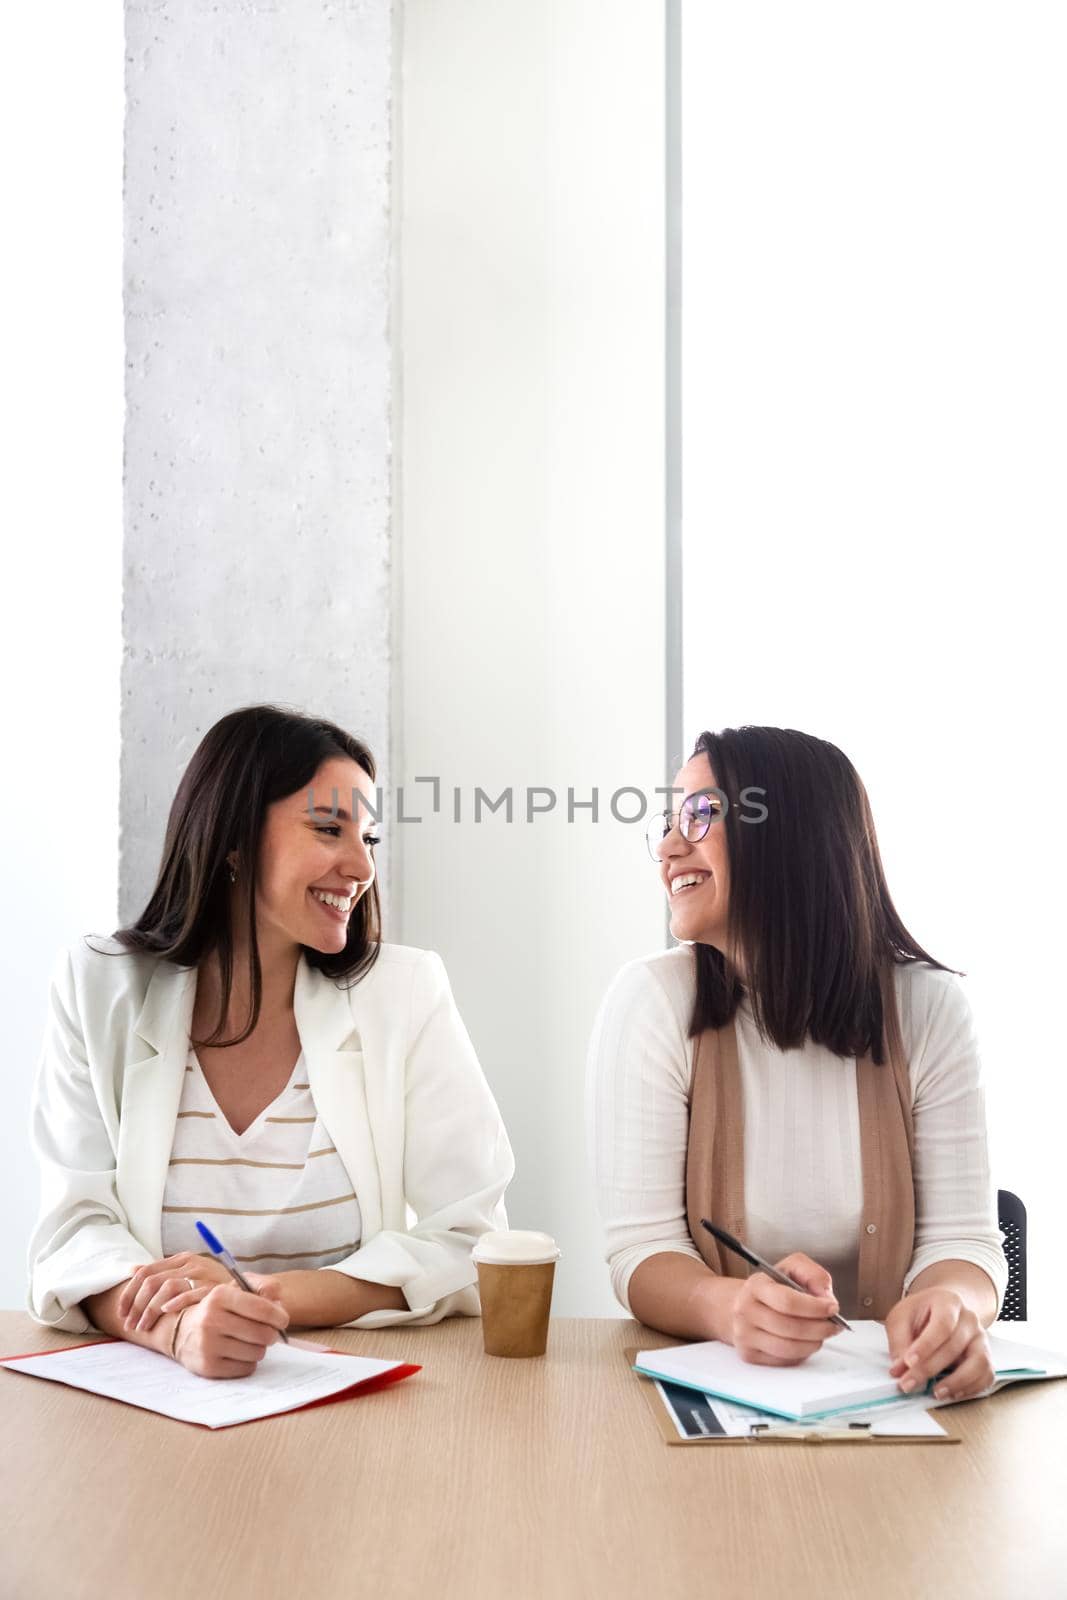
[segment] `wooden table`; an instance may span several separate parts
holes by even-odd
[[[622,1349],[674,1344],[627,1319],[553,1319],[546,1358],[512,1361],[484,1355],[479,1321],[459,1318],[416,1330],[326,1330],[309,1336],[354,1352],[422,1363],[421,1373],[373,1397],[212,1432],[55,1384],[0,1373],[4,1449],[0,1493],[0,1593],[4,1600],[331,1600],[335,1597],[539,1600],[648,1600],[693,1594],[754,1600],[811,1595],[821,1600],[974,1596],[1034,1600],[1067,1595],[1067,1382],[1019,1386],[988,1400],[939,1412],[960,1446],[765,1443],[748,1447],[668,1447],[662,1440]],[[40,1327],[21,1312],[0,1312],[0,1353],[12,1354],[84,1342]]]

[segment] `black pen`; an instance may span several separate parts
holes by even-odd
[[[732,1235],[702,1218],[701,1224],[724,1245],[754,1266],[768,1275],[776,1282],[810,1295],[811,1291],[766,1261]],[[843,1329],[852,1331],[846,1320],[838,1314],[834,1314],[828,1319]]]

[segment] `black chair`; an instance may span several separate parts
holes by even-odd
[[[1026,1209],[1019,1197],[1009,1191],[999,1190],[998,1195],[998,1210],[999,1226],[1004,1235],[1004,1249],[1009,1268],[1009,1279],[1000,1316],[1000,1320],[1025,1320],[1027,1316],[1027,1220]]]

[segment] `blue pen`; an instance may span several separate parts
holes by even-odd
[[[218,1257],[240,1286],[248,1292],[257,1293],[242,1275],[231,1254],[202,1222],[197,1221],[195,1226],[216,1257]],[[280,1336],[287,1344],[290,1338],[284,1329],[279,1329]]]

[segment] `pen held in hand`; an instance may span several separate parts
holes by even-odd
[[[201,1221],[197,1221],[195,1226],[213,1253],[227,1269],[240,1287],[250,1293],[257,1293],[242,1275],[231,1254]],[[291,1342],[285,1329],[279,1329],[280,1336],[287,1343]]]
[[[755,1252],[724,1230],[702,1218],[701,1223],[719,1242],[751,1264],[771,1277],[774,1281],[797,1290],[802,1293],[809,1295],[813,1292],[766,1261]],[[852,1331],[849,1323],[837,1313],[827,1319],[846,1331]]]

